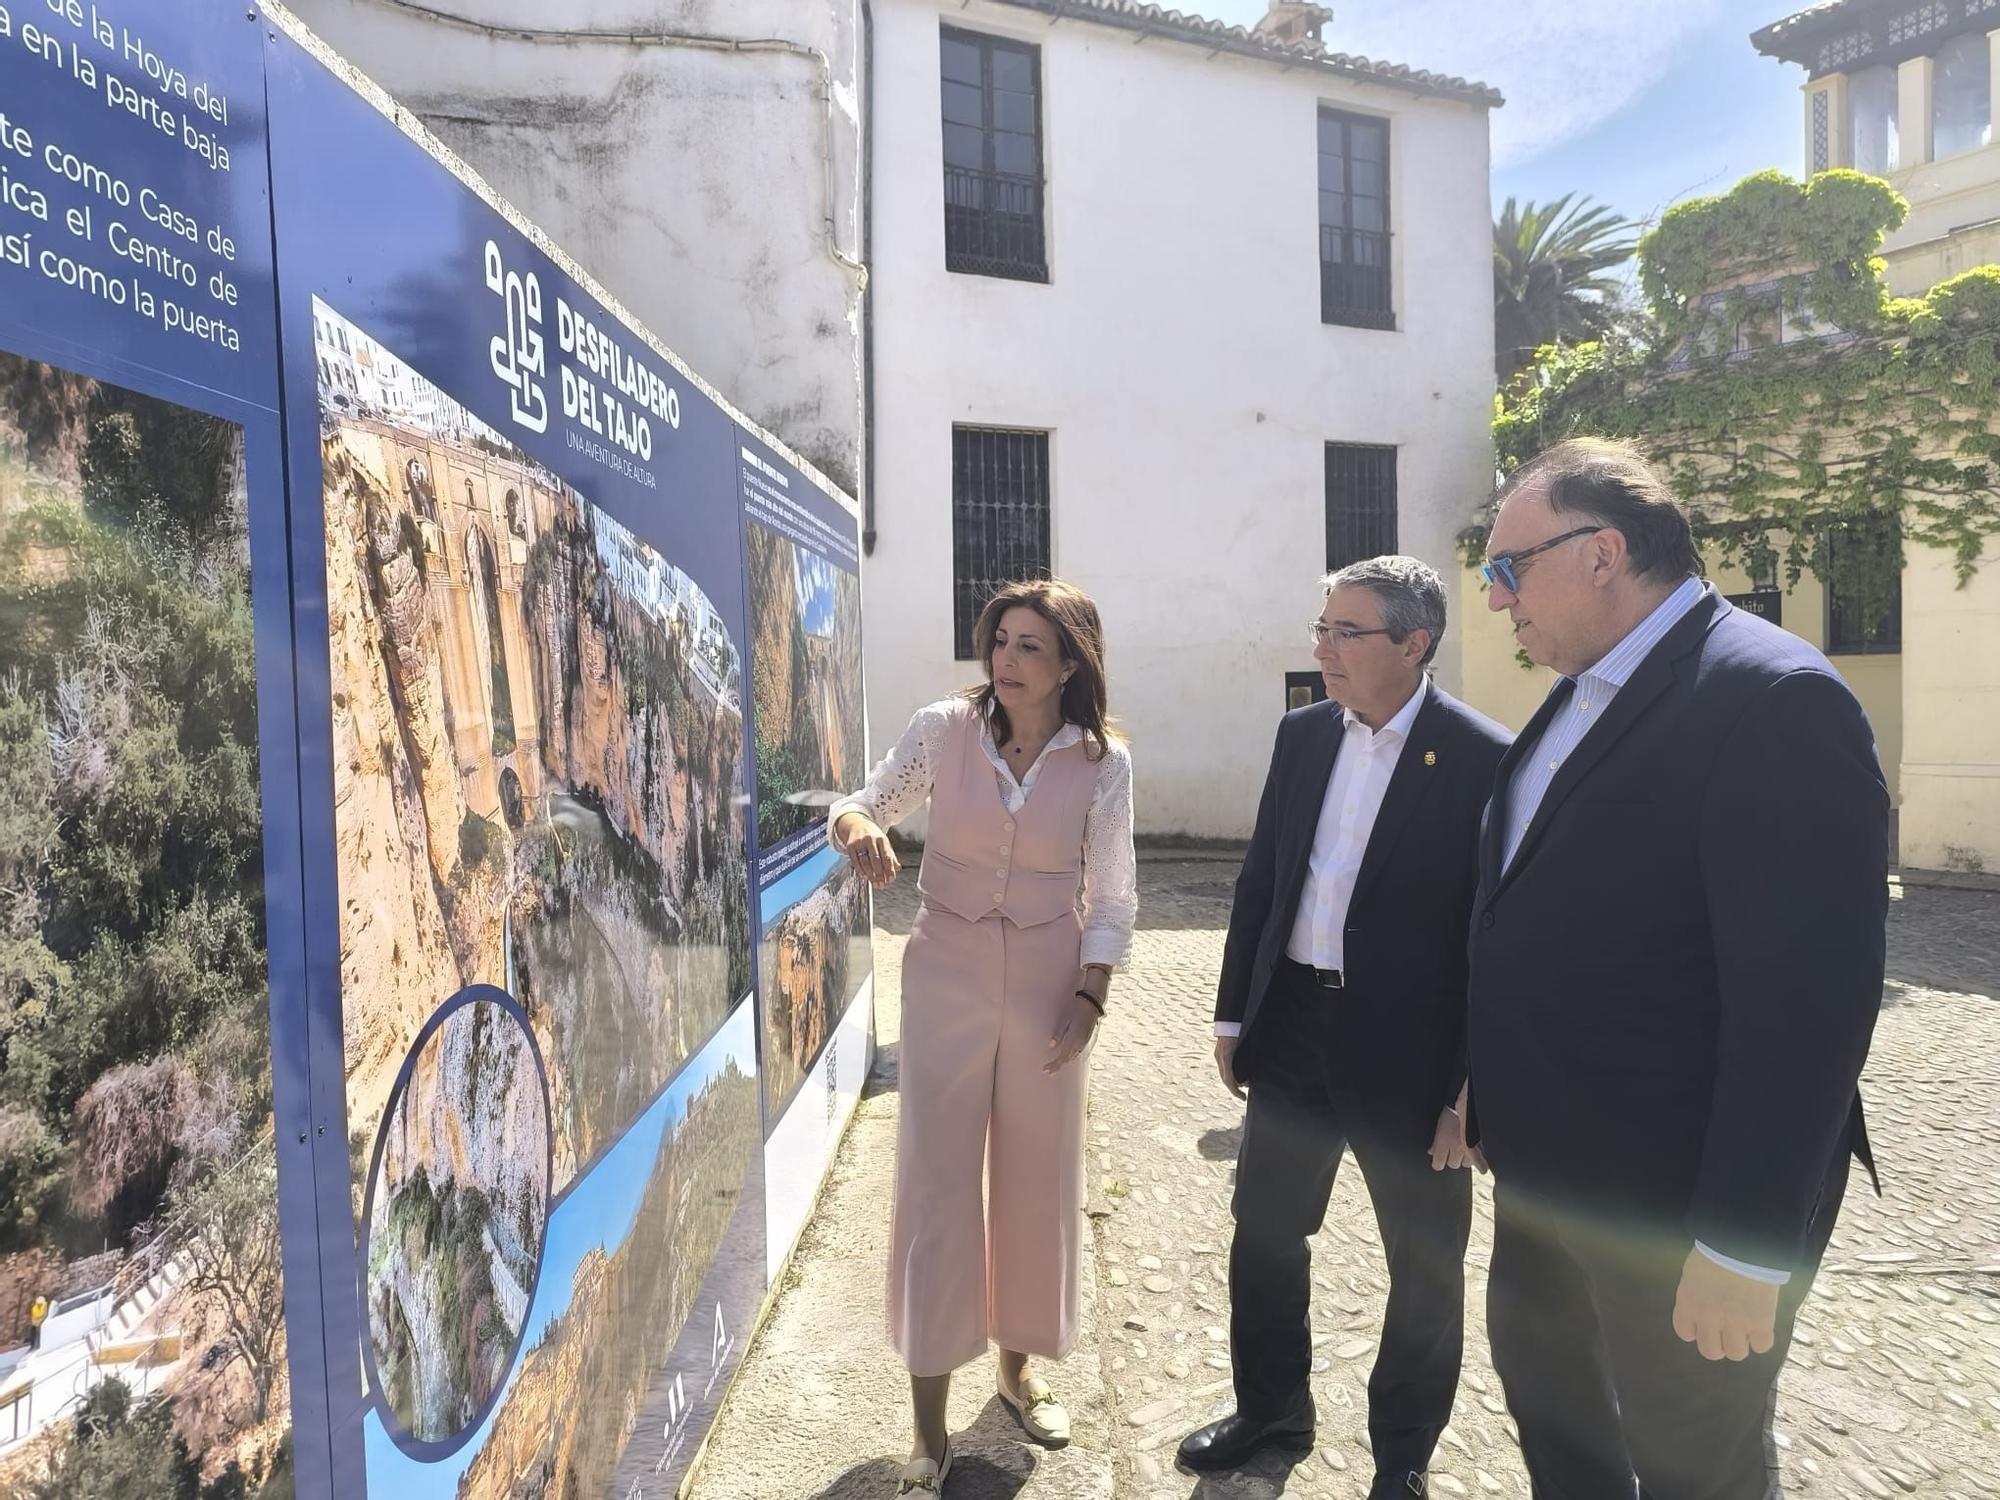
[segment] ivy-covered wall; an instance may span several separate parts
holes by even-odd
[[[1659,333],[1647,347],[1589,343],[1549,348],[1500,401],[1493,430],[1503,471],[1564,437],[1586,434],[1633,439],[1661,463],[1696,518],[1697,531],[1725,561],[1776,569],[1789,585],[1807,571],[1826,577],[1830,531],[1841,546],[1843,579],[1868,605],[1886,605],[1902,568],[1904,543],[1944,549],[1963,581],[2000,520],[2000,266],[1979,267],[1911,299],[1887,296],[1876,251],[1905,213],[1904,201],[1880,180],[1842,169],[1801,184],[1772,171],[1749,177],[1728,193],[1674,207],[1640,245],[1641,284]],[[1483,547],[1484,527],[1466,536],[1469,551]]]
[[[1693,516],[1717,582],[1729,593],[1768,573],[1786,590],[1784,625],[1824,647],[1824,587],[1836,551],[1842,600],[1872,622],[1902,586],[1902,653],[1836,657],[1876,725],[1886,774],[1899,794],[1901,857],[1910,866],[2000,872],[2000,574],[2000,265],[1978,266],[1906,299],[1888,294],[1879,252],[1884,236],[1903,222],[1907,205],[1885,182],[1843,169],[1800,183],[1771,172],[1669,211],[1640,247],[1640,282],[1656,331],[1645,343],[1550,346],[1497,403],[1493,434],[1503,472],[1567,436],[1594,435],[1634,440],[1662,465]],[[1487,622],[1477,578],[1469,573],[1462,593],[1467,693],[1480,707],[1518,725],[1545,689],[1546,675],[1503,664],[1512,642]],[[1484,518],[1461,535],[1468,566],[1484,553]]]

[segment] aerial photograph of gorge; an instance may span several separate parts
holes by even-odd
[[[551,1193],[558,1194],[639,1115],[749,989],[749,935],[739,650],[704,591],[650,546],[521,453],[359,327],[314,302],[320,392],[345,1065],[357,1195],[394,1080],[418,1031],[445,1000],[475,982],[499,986],[522,1005],[547,1074],[553,1120]]]
[[[528,1034],[495,992],[486,990],[449,1012],[420,1045],[393,1102],[370,1187],[366,1271],[368,1332],[383,1398],[405,1433],[425,1444],[449,1440],[477,1418],[505,1378],[521,1335],[538,1268],[548,1203],[548,1119],[545,1095]]]
[[[826,794],[856,790],[866,773],[859,578],[757,521],[745,525],[752,646],[752,679],[758,787],[758,839],[765,852],[824,819]]]
[[[747,1004],[557,1208],[549,1224],[540,1286],[528,1317],[526,1352],[455,1492],[456,1500],[520,1500],[520,1496],[606,1496],[622,1456],[641,1436],[638,1415],[663,1378],[668,1355],[694,1314],[714,1315],[695,1299],[743,1199],[744,1183],[759,1150],[755,1039]],[[761,1263],[762,1241],[747,1247],[751,1261]],[[748,1221],[761,1222],[759,1205],[751,1203]]]
[[[776,849],[783,873],[760,891],[760,998],[764,1040],[762,1075],[767,1130],[773,1125],[818,1057],[859,983],[870,971],[868,890],[847,865],[823,848],[795,864],[783,859],[785,841],[821,824],[832,796],[858,788],[866,772],[859,580],[822,556],[754,520],[745,525],[751,627],[754,637],[751,670],[758,784],[758,839],[767,871]]]
[[[0,349],[0,1496],[210,1500],[286,1500],[294,1493],[272,1102],[260,763],[244,433],[235,423]]]
[[[808,879],[824,871],[824,877],[799,899],[779,909],[789,880],[763,892],[764,928],[759,957],[760,998],[764,1020],[763,1082],[767,1122],[775,1123],[818,1058],[861,983],[872,971],[869,890],[851,864],[827,852],[799,869]]]

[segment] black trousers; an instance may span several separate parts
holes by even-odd
[[[1516,1422],[1535,1500],[1716,1500],[1765,1500],[1779,1492],[1768,1430],[1775,1390],[1799,1311],[1828,1242],[1846,1184],[1848,1162],[1844,1154],[1830,1174],[1815,1216],[1808,1263],[1781,1290],[1773,1350],[1740,1362],[1707,1360],[1675,1334],[1671,1319],[1689,1241],[1683,1232],[1606,1221],[1497,1180],[1495,1238],[1488,1292],[1488,1321],[1493,1359]]]
[[[1441,1103],[1416,1086],[1384,1091],[1380,1080],[1423,1070],[1369,1055],[1380,1007],[1395,1001],[1320,989],[1290,965],[1284,965],[1261,1013],[1233,1203],[1236,1224],[1230,1262],[1232,1360],[1238,1412],[1255,1420],[1275,1420],[1306,1408],[1311,1360],[1309,1237],[1321,1227],[1344,1147],[1352,1150],[1368,1187],[1388,1264],[1390,1290],[1382,1337],[1369,1384],[1369,1431],[1376,1464],[1381,1471],[1423,1470],[1448,1420],[1459,1380],[1463,1338],[1464,1260],[1471,1222],[1471,1173],[1464,1170],[1433,1171],[1428,1157]]]

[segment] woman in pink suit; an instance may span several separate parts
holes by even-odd
[[[944,1418],[951,1373],[998,1343],[998,1393],[1033,1438],[1054,1447],[1069,1440],[1069,1416],[1028,1359],[1063,1359],[1075,1342],[1082,1238],[1086,1051],[1103,1016],[1112,973],[1127,957],[1136,909],[1130,756],[1107,728],[1101,625],[1090,597],[1059,580],[1007,585],[982,612],[974,638],[988,680],[980,687],[921,709],[863,791],[830,809],[833,842],[877,888],[893,881],[900,867],[883,830],[930,801],[918,910],[903,958],[899,1152],[888,1293],[889,1334],[910,1371],[917,1440],[897,1493],[940,1493],[953,1461]]]

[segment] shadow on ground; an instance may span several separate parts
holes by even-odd
[[[1013,1500],[1029,1482],[1041,1460],[1039,1450],[1021,1437],[1020,1427],[997,1397],[989,1400],[972,1427],[952,1434],[955,1457],[946,1487],[953,1500]],[[875,1458],[849,1469],[816,1495],[812,1500],[875,1500],[894,1495],[903,1462],[896,1458]]]
[[[872,1098],[882,1094],[899,1092],[900,1042],[878,1042],[874,1061],[863,1087],[863,1098]]]
[[[1229,1127],[1215,1127],[1204,1131],[1198,1139],[1197,1149],[1201,1157],[1210,1161],[1235,1161],[1239,1153],[1242,1137],[1242,1127],[1238,1125]]]
[[[1268,1453],[1259,1456],[1250,1466],[1224,1474],[1192,1476],[1176,1467],[1174,1476],[1183,1484],[1193,1479],[1193,1487],[1188,1492],[1188,1500],[1264,1500],[1287,1493],[1295,1469],[1309,1460],[1309,1454],[1295,1459]]]

